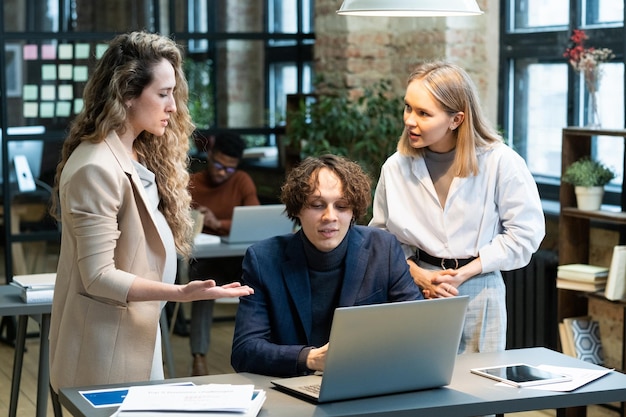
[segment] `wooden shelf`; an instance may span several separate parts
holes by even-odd
[[[592,136],[609,136],[626,137],[626,130],[622,129],[612,129],[596,128],[574,127],[567,127],[563,129],[563,133],[572,136],[576,135],[585,137]]]
[[[589,263],[591,221],[613,225],[626,226],[626,201],[622,184],[622,191],[621,206],[614,211],[603,210],[593,211],[584,211],[576,208],[576,199],[573,185],[561,182],[560,193],[559,240],[559,264],[582,263]],[[568,166],[583,157],[591,155],[593,138],[598,136],[613,137],[617,140],[626,140],[626,129],[595,129],[575,127],[568,127],[562,130],[561,174],[563,174]],[[598,296],[583,292],[561,289],[557,289],[557,319],[559,323],[567,317],[588,315],[588,297]],[[585,416],[585,407],[576,409],[567,410],[567,416]],[[622,343],[622,362],[619,367],[625,369],[626,354],[625,343]],[[626,324],[624,326],[622,340],[626,340]],[[620,414],[624,415],[624,406],[622,405]],[[624,318],[626,321],[626,309],[624,309]]]
[[[606,211],[602,210],[594,211],[590,211],[580,210],[576,208],[572,207],[566,207],[561,210],[561,216],[567,216],[576,218],[601,221],[616,224],[626,224],[626,212],[616,211]]]
[[[626,219],[625,200],[623,195],[621,207],[614,211],[603,210],[593,211],[583,211],[576,208],[576,199],[573,186],[562,182],[560,189],[559,246],[559,264],[578,263],[589,263],[589,256],[590,236],[589,232],[591,220],[612,225],[626,226]],[[562,144],[561,173],[563,174],[568,166],[583,157],[590,156],[592,151],[592,139],[597,136],[612,137],[618,140],[626,141],[626,129],[602,129],[574,127],[567,127],[562,130]],[[569,291],[563,294],[559,293],[559,305],[557,309],[557,320],[562,320],[566,314],[572,313],[572,308],[562,304],[575,301]],[[587,314],[586,304],[577,306],[573,312],[582,315]]]

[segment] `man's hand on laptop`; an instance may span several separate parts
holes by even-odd
[[[319,348],[315,348],[311,349],[307,357],[306,361],[306,365],[308,369],[316,371],[322,371],[324,370],[326,355],[328,348],[328,343],[323,346]]]

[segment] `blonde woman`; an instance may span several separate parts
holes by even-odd
[[[545,221],[536,184],[523,159],[505,144],[483,115],[473,82],[465,71],[459,67],[445,62],[434,62],[421,65],[410,75],[405,95],[404,130],[395,153],[383,165],[374,200],[373,215],[370,225],[389,230],[402,244],[412,277],[428,298],[469,295],[470,299],[459,352],[483,352],[504,350],[506,343],[506,320],[505,287],[500,271],[520,268],[526,265],[539,246],[545,234]]]
[[[253,290],[236,282],[218,287],[213,280],[193,281],[186,285],[174,285],[177,252],[183,256],[190,254],[191,221],[189,214],[190,197],[187,191],[187,160],[188,138],[193,128],[186,104],[188,92],[179,48],[172,40],[156,34],[134,32],[117,36],[99,61],[84,90],[84,108],[74,121],[63,147],[61,160],[57,168],[52,212],[59,217],[62,227],[61,245],[50,330],[50,379],[54,390],[64,387],[127,382],[163,378],[159,323],[160,311],[165,301],[187,301],[249,295]]]

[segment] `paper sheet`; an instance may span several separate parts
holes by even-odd
[[[208,384],[204,385],[186,386],[162,385],[131,386],[126,396],[118,411],[122,414],[126,411],[213,411],[246,412],[250,406],[253,397],[254,385]]]
[[[128,411],[116,412],[110,417],[188,417],[192,415],[194,416],[219,417],[256,417],[265,401],[266,398],[266,394],[264,390],[255,390],[253,396],[250,406],[246,412],[240,413],[235,413],[228,411],[221,412],[217,411],[199,412],[195,412],[191,413],[186,411]]]

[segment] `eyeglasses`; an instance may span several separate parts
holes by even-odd
[[[214,161],[212,161],[214,168],[219,171],[223,170],[228,174],[233,174],[236,170],[238,168],[234,167],[229,167],[225,166],[218,162]]]

